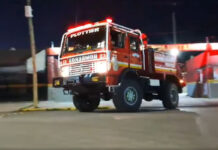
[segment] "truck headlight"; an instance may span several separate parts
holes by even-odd
[[[61,68],[61,73],[62,77],[69,77],[69,73],[70,69],[69,66],[65,66]]]
[[[98,73],[105,73],[107,70],[107,62],[105,61],[98,61],[100,62],[96,62],[95,65],[95,72]]]

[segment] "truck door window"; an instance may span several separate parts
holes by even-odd
[[[123,33],[112,30],[111,31],[111,43],[113,47],[120,48],[124,48],[124,44],[125,34]]]
[[[133,51],[138,51],[139,49],[139,42],[138,38],[132,37],[129,38],[130,44],[130,49]]]

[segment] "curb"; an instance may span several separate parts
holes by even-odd
[[[38,107],[40,108],[29,108],[19,109],[18,111],[22,112],[35,111],[70,111],[68,110],[72,111],[75,111],[77,109],[72,107],[71,109],[71,107],[67,108],[42,108]]]
[[[37,107],[39,108],[29,108],[25,107],[27,108],[22,108],[17,111],[19,112],[23,112],[38,111],[76,111],[77,109],[73,107],[61,108],[43,108]],[[97,110],[105,110],[112,109],[112,107],[108,107],[104,106],[106,107],[98,107]]]

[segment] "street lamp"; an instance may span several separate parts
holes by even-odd
[[[178,48],[174,48],[170,50],[170,54],[173,56],[178,56],[180,52],[179,52]]]

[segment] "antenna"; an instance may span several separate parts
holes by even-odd
[[[54,48],[54,43],[55,42],[51,41],[51,48]]]

